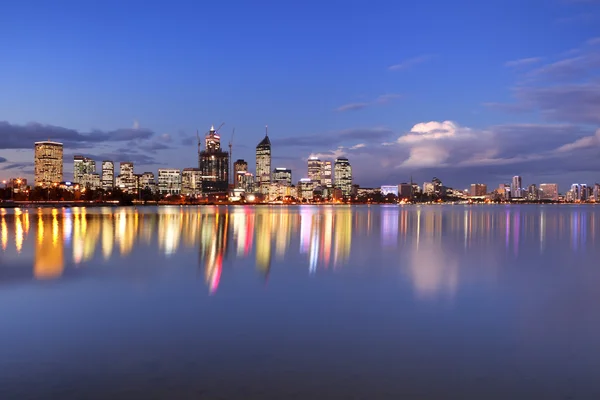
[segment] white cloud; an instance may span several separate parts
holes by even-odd
[[[131,127],[135,130],[138,130],[140,127],[139,121],[138,120],[134,120],[133,122],[133,126]]]
[[[528,57],[530,58],[525,58],[509,61],[505,63],[506,68],[507,67],[521,67],[533,64],[542,61],[542,57]]]
[[[390,66],[387,68],[391,71],[395,71],[407,69],[416,65],[421,64],[433,58],[433,55],[430,55],[426,54],[424,55],[418,56],[404,61]]]
[[[354,150],[366,147],[366,144],[364,143],[360,143],[350,147],[350,150]]]

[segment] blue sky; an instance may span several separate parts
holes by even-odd
[[[221,132],[226,143],[235,127],[234,158],[243,158],[254,165],[254,147],[262,138],[267,123],[273,144],[274,166],[292,167],[295,180],[306,176],[306,158],[313,153],[325,158],[345,154],[354,166],[356,182],[362,186],[399,183],[411,176],[420,182],[439,175],[448,185],[460,188],[476,181],[496,185],[522,173],[525,183],[600,181],[600,96],[600,2],[592,0],[470,1],[209,1],[59,1],[18,1],[3,5],[0,26],[0,178],[32,174],[33,141],[46,138],[65,141],[65,171],[72,171],[72,154],[79,153],[119,161],[134,160],[137,173],[160,168],[196,166],[195,131],[206,132],[211,125],[226,122]]]

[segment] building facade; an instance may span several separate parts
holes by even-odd
[[[85,188],[87,189],[96,190],[102,188],[102,183],[100,174],[94,173],[84,173],[80,178],[79,184],[81,189]]]
[[[115,180],[116,186],[123,190],[123,191],[132,192],[136,190],[138,185],[137,179],[134,173],[134,164],[131,162],[121,162],[120,165],[119,174]]]
[[[234,164],[235,182],[234,187],[241,190],[242,186],[241,179],[248,170],[248,165],[246,161],[242,159],[237,159]]]
[[[106,160],[102,162],[102,188],[105,190],[111,190],[115,187],[114,166],[114,162]]]
[[[314,182],[309,178],[303,178],[298,182],[297,187],[297,198],[304,200],[312,200],[313,198],[314,186]]]
[[[34,163],[34,182],[36,186],[48,187],[55,183],[63,182],[63,144],[61,143],[49,141],[35,142]]]
[[[331,161],[324,161],[322,164],[322,170],[321,185],[325,187],[330,187],[333,185],[332,172],[332,165]]]
[[[182,177],[181,194],[186,196],[196,197],[202,194],[202,171],[198,168],[185,168],[182,172]]]
[[[398,194],[399,198],[406,199],[412,199],[413,193],[413,188],[411,184],[407,183],[402,183],[398,185]]]
[[[263,194],[268,194],[269,189],[269,185],[271,181],[271,144],[267,131],[266,134],[262,141],[256,146],[256,189]]]
[[[96,173],[96,165],[95,161],[89,158],[79,155],[74,155],[73,172],[73,183],[81,183],[84,174],[92,174]]]
[[[312,180],[317,186],[323,184],[321,183],[323,172],[323,164],[321,160],[316,157],[310,157],[308,160],[308,178]]]
[[[279,167],[274,169],[272,177],[273,177],[273,182],[278,183],[284,186],[291,187],[292,185],[292,173],[291,169],[283,168],[279,168]]]
[[[341,190],[344,196],[350,196],[352,189],[352,168],[350,164],[348,159],[344,157],[340,157],[335,160],[335,169],[334,167],[335,180],[334,185]]]
[[[229,153],[225,151],[221,148],[220,136],[215,130],[213,125],[210,130],[205,139],[205,150],[200,153],[200,163],[199,167],[202,175],[202,193],[218,193],[227,192],[229,184]]]
[[[154,173],[152,172],[143,172],[145,173],[141,174],[138,180],[138,185],[139,189],[144,190],[148,190],[152,192],[152,193],[156,193],[157,191],[157,187]]]
[[[512,178],[511,191],[511,197],[514,198],[522,198],[523,196],[522,184],[522,180],[521,176],[515,176]]]
[[[181,193],[181,171],[178,169],[158,169],[158,192],[162,195],[177,195]]]
[[[542,183],[539,187],[539,200],[545,200],[558,201],[559,197],[558,184],[552,183]]]
[[[485,196],[487,193],[487,185],[485,184],[475,183],[477,184],[471,184],[470,191],[470,196],[477,196],[477,197],[481,196]]]

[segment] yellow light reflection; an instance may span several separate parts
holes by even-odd
[[[52,220],[45,218],[42,214],[38,214],[38,222],[37,238],[35,247],[34,274],[35,278],[40,280],[57,278],[62,275],[64,267],[63,243],[58,240],[60,228],[56,214],[53,212]],[[44,234],[47,232],[52,234]]]
[[[5,251],[7,247],[8,243],[8,230],[4,214],[2,214],[1,225],[1,238],[2,250]]]

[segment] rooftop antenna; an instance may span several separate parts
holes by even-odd
[[[197,142],[198,160],[198,166],[200,169],[201,159],[201,142],[198,130],[197,128]]]
[[[266,136],[268,136],[268,125],[266,125],[265,128]]]

